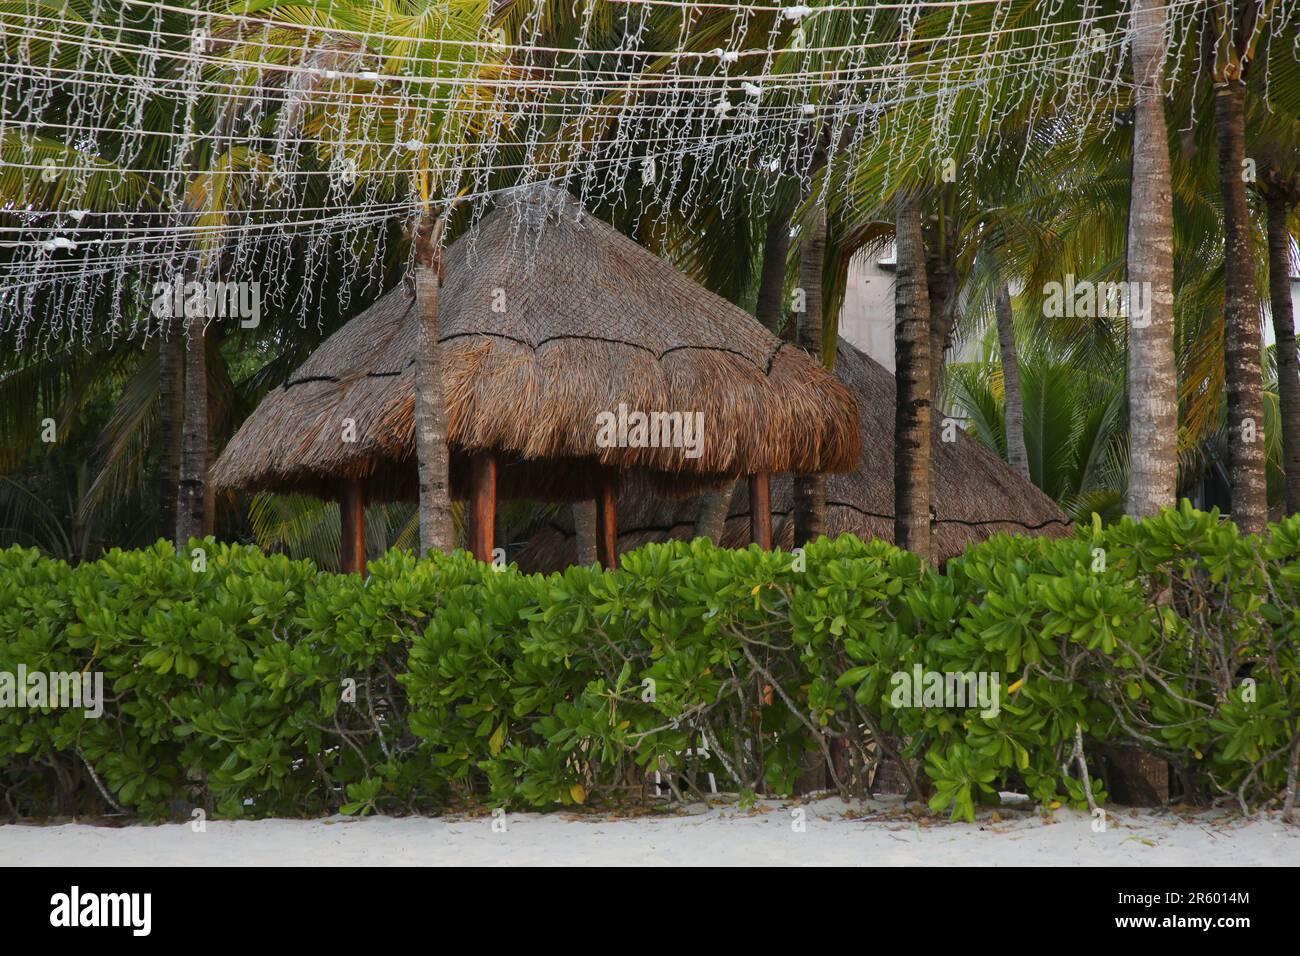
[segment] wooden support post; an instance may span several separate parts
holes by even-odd
[[[340,565],[342,573],[358,573],[364,576],[366,563],[365,493],[364,484],[360,479],[349,479],[344,482],[340,503],[341,529]]]
[[[597,558],[605,570],[615,570],[618,566],[617,541],[617,516],[616,512],[617,486],[612,477],[602,482],[599,498],[596,503],[597,533]]]
[[[495,543],[495,522],[497,495],[497,460],[490,450],[474,454],[471,464],[471,494],[469,524],[470,538],[470,549],[476,560],[490,563]]]
[[[760,473],[748,476],[749,485],[751,541],[766,550],[771,550],[773,545],[770,481],[770,473]]]

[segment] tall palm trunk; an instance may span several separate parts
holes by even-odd
[[[1008,285],[1003,281],[998,287],[995,297],[995,312],[1003,376],[1004,402],[1004,422],[1008,462],[1012,468],[1027,481],[1031,480],[1023,424],[1023,395],[1019,373],[1018,352],[1015,338],[1014,317]]]
[[[940,399],[945,356],[955,331],[957,320],[957,267],[955,259],[955,236],[950,219],[942,208],[943,197],[940,201],[940,213],[931,233],[932,242],[927,243],[926,268],[927,289],[929,298],[929,323],[931,342],[929,358],[932,401],[937,405]]]
[[[954,198],[951,186],[940,187],[935,205],[937,211],[928,230],[923,223],[922,236],[926,251],[926,281],[929,304],[929,381],[932,416],[942,413],[942,396],[946,353],[956,330],[957,318],[957,277],[955,221],[950,214],[949,204]],[[931,429],[931,461],[938,455],[938,445],[943,439],[943,432]],[[931,522],[931,554],[937,549],[937,524]]]
[[[205,320],[201,314],[188,319],[185,352],[184,411],[179,469],[179,490],[176,517],[175,540],[178,549],[185,548],[189,539],[203,536],[206,476],[209,453],[209,421],[208,417]]]
[[[791,214],[789,210],[777,208],[770,213],[765,238],[756,309],[756,317],[761,324],[775,334],[780,331],[784,314],[783,303],[784,287],[790,243]]]
[[[424,215],[417,226],[414,270],[418,321],[417,342],[415,416],[418,469],[420,548],[422,555],[436,550],[450,554],[455,546],[450,494],[448,432],[438,314],[441,282],[443,220]]]
[[[1149,315],[1137,315],[1129,308],[1128,377],[1131,462],[1126,513],[1137,518],[1151,515],[1176,504],[1178,392],[1173,337],[1173,244],[1172,192],[1163,85],[1166,9],[1164,0],[1136,0],[1132,15],[1134,80],[1136,85],[1135,116],[1127,258],[1128,279],[1150,293],[1141,298],[1149,304]]]
[[[1225,371],[1231,456],[1230,479],[1233,519],[1244,532],[1261,532],[1267,522],[1259,300],[1255,285],[1250,218],[1244,177],[1246,84],[1239,76],[1229,76],[1214,92],[1219,174],[1224,210],[1225,238]]]
[[[159,428],[160,452],[160,536],[169,539],[175,536],[178,498],[182,427],[184,412],[184,371],[185,353],[183,331],[173,326],[159,333]]]
[[[1164,97],[1164,66],[1167,10],[1166,0],[1135,0],[1131,16],[1132,49],[1135,96],[1127,264],[1129,288],[1139,290],[1139,296],[1130,295],[1128,314],[1128,381],[1130,448],[1130,473],[1126,510],[1132,517],[1147,517],[1176,504],[1178,395],[1173,343],[1173,240],[1172,191]],[[1114,753],[1109,766],[1114,790],[1133,803],[1157,803],[1168,793],[1168,769],[1164,762],[1126,749]],[[1146,310],[1133,307],[1145,302]]]
[[[1290,255],[1291,237],[1289,222],[1292,206],[1287,196],[1275,190],[1267,193],[1267,215],[1271,309],[1276,345],[1278,385],[1285,479],[1285,505],[1287,514],[1300,514],[1300,364],[1298,360],[1290,282]]]
[[[895,349],[896,361],[896,394],[894,448],[895,544],[916,553],[928,564],[931,554],[930,497],[932,391],[931,386],[931,331],[920,196],[915,193],[899,193],[896,212]]]
[[[798,344],[820,363],[823,355],[823,324],[822,283],[827,227],[825,203],[818,203],[812,211],[812,218],[802,246],[800,260],[800,286],[804,291],[805,309],[799,319]],[[826,480],[824,474],[795,475],[792,482],[794,546],[800,546],[825,534]]]

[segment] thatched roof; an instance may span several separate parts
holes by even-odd
[[[1063,536],[1071,532],[1069,519],[1050,498],[1010,469],[1003,461],[959,429],[956,442],[938,444],[933,470],[936,528],[936,560],[943,561],[962,552],[966,545],[1002,532]],[[861,537],[893,540],[893,423],[895,389],[893,375],[843,339],[838,345],[835,373],[856,396],[861,413],[862,457],[853,473],[829,476],[827,483],[827,534],[851,532]],[[619,551],[631,550],[647,542],[693,538],[698,501],[669,501],[655,496],[649,487],[628,487],[619,499]],[[521,567],[531,571],[559,570],[575,561],[575,544],[571,519],[565,514],[539,531],[516,557]],[[793,545],[791,480],[787,474],[772,479],[774,543],[787,548]],[[746,483],[741,481],[733,499],[722,542],[727,547],[745,547],[749,541],[749,503]]]
[[[439,317],[451,444],[453,493],[464,496],[469,451],[493,449],[500,455],[500,497],[568,501],[594,496],[602,473],[642,468],[664,493],[691,493],[727,477],[759,472],[849,470],[860,454],[856,404],[848,390],[798,348],[778,340],[741,309],[704,289],[660,258],[585,211],[569,195],[548,189],[527,192],[487,216],[447,250]],[[365,477],[372,501],[416,498],[414,421],[416,313],[409,289],[399,285],[329,338],[284,385],[271,391],[226,447],[210,478],[219,489],[302,491],[333,498],[340,478]],[[703,443],[696,458],[680,447],[601,447],[597,440],[600,413],[617,414],[621,405],[632,412],[703,413]],[[355,423],[355,442],[341,440],[347,419]]]

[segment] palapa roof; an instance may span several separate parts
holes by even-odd
[[[1000,531],[1064,537],[1072,531],[1068,517],[1051,499],[978,442],[959,430],[955,443],[937,442],[932,477],[936,517],[935,560],[944,561]],[[826,531],[830,535],[851,532],[864,539],[877,538],[894,541],[893,450],[895,384],[892,374],[842,338],[838,345],[835,373],[854,394],[859,405],[862,453],[854,471],[828,477]],[[649,487],[628,487],[618,503],[619,552],[630,550],[649,542],[693,538],[699,500],[671,501],[656,496]],[[571,517],[566,513],[537,532],[515,558],[527,571],[553,571],[575,563],[575,544]],[[772,478],[773,543],[786,548],[793,546],[792,489],[789,475]],[[748,484],[741,482],[733,498],[722,540],[724,547],[744,547],[750,542]]]
[[[860,454],[856,403],[847,389],[797,347],[777,339],[740,308],[702,288],[668,263],[585,211],[566,192],[533,188],[492,212],[447,249],[439,313],[454,495],[466,496],[469,452],[490,448],[499,454],[499,497],[567,501],[594,497],[602,474],[639,468],[664,494],[689,494],[729,477],[758,472],[851,470]],[[414,426],[416,310],[412,294],[400,284],[334,334],[281,386],[272,390],[234,436],[212,470],[211,480],[218,489],[301,491],[334,498],[341,478],[366,478],[371,500],[413,500],[417,497]],[[630,411],[703,413],[703,440],[698,458],[679,447],[599,447],[598,415],[618,413],[621,404]],[[346,419],[355,422],[355,442],[341,440]]]

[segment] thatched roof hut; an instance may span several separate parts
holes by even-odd
[[[1000,531],[1062,537],[1071,532],[1069,519],[1050,497],[1022,478],[975,440],[958,430],[955,443],[939,442],[933,466],[936,560],[943,561],[962,552],[967,544],[981,541]],[[835,374],[855,395],[860,411],[862,457],[852,473],[831,475],[827,481],[827,534],[851,532],[863,538],[894,539],[893,469],[894,379],[889,372],[843,339],[838,344]],[[644,487],[627,487],[620,500],[619,551],[631,550],[647,542],[693,538],[698,501],[668,501]],[[521,567],[531,571],[555,571],[574,563],[576,550],[572,521],[565,514],[539,531],[516,557]],[[788,549],[793,543],[791,480],[787,474],[772,478],[771,495],[775,542]],[[749,493],[743,481],[736,488],[722,538],[723,546],[741,547],[749,543]]]
[[[715,295],[555,190],[533,190],[520,202],[497,209],[448,249],[439,312],[454,487],[462,493],[465,450],[494,449],[500,454],[500,497],[562,502],[594,497],[598,472],[608,469],[651,471],[662,491],[686,495],[723,478],[763,472],[848,470],[859,454],[856,404],[850,393],[799,349],[774,337],[738,307]],[[213,469],[211,480],[220,489],[306,491],[333,498],[340,476],[365,478],[370,500],[413,500],[416,496],[414,419],[415,303],[408,289],[399,285],[329,338],[287,382],[271,391],[234,436]],[[698,458],[676,447],[599,447],[597,420],[602,413],[618,414],[620,405],[647,413],[702,412],[704,431]],[[355,441],[341,439],[347,419],[355,424]]]
[[[533,188],[494,211],[447,249],[439,310],[453,496],[469,497],[473,455],[492,454],[494,485],[500,498],[568,502],[613,495],[611,484],[634,471],[665,496],[693,494],[724,479],[786,471],[831,472],[854,468],[860,452],[857,403],[846,388],[798,348],[773,336],[741,309],[704,289],[662,259],[583,210],[566,192]],[[407,286],[398,286],[330,337],[286,383],[270,392],[229,443],[209,476],[216,489],[298,491],[340,499],[359,481],[367,501],[417,499],[414,419],[417,306]],[[605,429],[613,417],[619,435]]]

